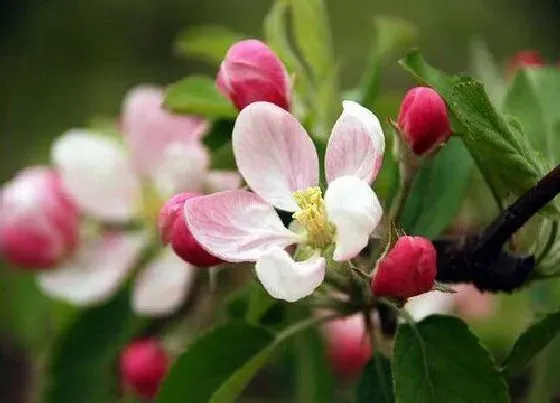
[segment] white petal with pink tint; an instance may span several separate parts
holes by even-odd
[[[405,307],[415,320],[419,321],[430,315],[437,314],[445,314],[451,312],[453,308],[455,300],[455,295],[451,293],[445,293],[434,291],[408,299],[408,302]]]
[[[158,166],[154,168],[152,175],[154,182],[159,193],[165,198],[171,197],[174,194],[182,192],[201,192],[204,185],[210,164],[210,156],[206,148],[200,143],[193,143],[189,144],[181,143],[170,143],[165,149],[161,160]]]
[[[352,101],[344,101],[342,114],[334,125],[325,156],[325,168],[327,180],[329,183],[340,176],[353,175],[369,183],[375,179],[380,168],[385,149],[385,138],[379,120],[371,111]]]
[[[312,294],[315,289],[324,281],[326,263],[324,259],[318,254],[304,261],[296,262],[285,250],[277,248],[272,250],[258,259],[255,268],[258,279],[263,285],[269,294],[275,298],[284,300],[288,302],[293,302]]]
[[[210,171],[206,177],[206,187],[212,192],[216,192],[230,190],[239,188],[241,184],[241,178],[239,174],[235,172],[225,171]]]
[[[353,176],[342,176],[330,183],[325,195],[325,207],[329,221],[334,225],[336,230],[335,239],[335,249],[332,258],[337,261],[344,261],[354,257],[367,245],[370,235],[376,228],[381,220],[382,208],[376,195],[372,190],[368,183]]]
[[[311,139],[296,118],[283,109],[271,103],[265,102],[254,102],[242,110],[237,119],[232,135],[233,150],[239,171],[251,189],[264,199],[278,208],[287,211],[297,211],[297,205],[292,192],[317,185],[319,181],[319,165],[315,147]]]
[[[277,248],[284,248],[300,240],[300,236],[286,229],[272,206],[252,192],[241,190],[233,190],[190,199],[185,202],[185,217],[187,224],[193,235],[203,248],[215,256],[231,262],[254,261],[271,250]]]
[[[82,306],[102,303],[111,297],[122,283],[133,266],[146,241],[146,236],[142,232],[128,235],[112,234],[93,240],[89,241],[82,245],[75,255],[58,268],[43,272],[38,275],[38,284],[45,293],[53,297],[65,300],[73,304]]]
[[[182,304],[190,291],[195,275],[196,268],[178,258],[173,252],[171,248],[166,248],[151,262],[142,270],[136,278],[132,296],[132,306],[135,312],[139,314],[152,316],[165,315],[172,313]]]
[[[173,115],[162,107],[164,96],[162,89],[145,85],[130,90],[126,96],[123,106],[123,133],[131,152],[137,170],[143,174],[148,175],[160,165],[167,146],[172,143],[193,143],[198,142],[208,129],[208,122],[199,118]]]
[[[71,130],[56,140],[51,149],[52,159],[60,173],[64,188],[80,208],[84,212],[102,220],[115,221],[123,221],[133,218],[138,211],[140,198],[140,184],[121,145],[115,139],[95,134],[86,130]]]

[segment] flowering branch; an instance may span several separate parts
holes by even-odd
[[[451,283],[471,283],[483,291],[503,291],[510,292],[526,283],[536,263],[535,256],[519,257],[502,250],[502,245],[533,216],[549,203],[560,191],[560,164],[550,172],[495,219],[482,234],[452,240],[448,239],[436,240],[434,244],[438,253],[438,270],[437,279],[442,282]]]

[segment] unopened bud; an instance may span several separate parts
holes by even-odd
[[[160,212],[158,223],[161,241],[165,244],[170,243],[174,251],[180,258],[193,265],[199,267],[210,267],[222,263],[223,261],[204,250],[198,242],[193,236],[187,225],[183,215],[183,207],[186,200],[199,196],[199,194],[193,193],[182,193],[174,196],[164,205]]]
[[[239,110],[256,101],[267,101],[273,103],[282,108],[289,110],[291,101],[291,84],[285,68],[280,60],[264,43],[257,40],[243,40],[231,46],[221,64],[217,78],[217,86],[221,93],[232,101]]]
[[[434,285],[437,270],[436,253],[435,249],[431,241],[425,238],[419,237],[405,236],[398,239],[395,245],[380,261],[376,272],[371,284],[373,294],[377,296],[382,296],[408,298],[425,293],[431,290]]]
[[[438,145],[447,141],[451,134],[451,127],[447,112],[446,104],[439,94],[431,88],[425,87],[416,87],[407,92],[400,107],[400,111],[398,117],[398,125],[404,139],[409,146],[416,155],[423,155]]]
[[[154,340],[141,340],[128,345],[125,350],[121,353],[120,360],[120,365],[121,375],[125,384],[135,392],[140,397],[149,399],[154,398],[167,372],[169,364],[168,356],[158,342]]]
[[[49,168],[36,166],[27,168],[18,174],[0,190],[0,253],[10,262],[23,268],[36,269],[50,268],[54,266],[74,250],[78,243],[79,237],[79,214],[77,208],[63,190],[59,176]]]
[[[371,357],[372,349],[369,338],[366,333],[363,318],[360,314],[347,317],[328,322],[325,326],[325,331],[328,356],[334,369],[338,374],[347,379],[353,379],[360,373],[363,367]]]

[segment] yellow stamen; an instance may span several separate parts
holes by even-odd
[[[321,192],[320,187],[311,187],[303,191],[294,192],[294,197],[298,206],[301,209],[293,214],[293,218],[299,222],[306,229],[307,241],[311,246],[322,249],[327,246],[332,242],[334,235],[334,227],[329,222],[327,218],[324,203]]]

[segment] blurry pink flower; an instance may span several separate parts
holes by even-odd
[[[377,175],[384,150],[384,137],[378,120],[370,111],[351,101],[345,101],[343,113],[334,125],[325,156],[326,175],[329,185],[323,200],[319,186],[319,162],[313,142],[299,122],[289,113],[269,102],[254,102],[240,112],[232,135],[233,149],[239,170],[254,193],[243,190],[233,190],[190,199],[185,202],[185,219],[195,239],[213,255],[230,262],[256,261],[256,275],[272,297],[292,302],[311,294],[323,281],[326,263],[319,251],[334,243],[333,260],[342,261],[355,257],[366,245],[370,235],[381,219],[381,206],[370,184]],[[295,243],[304,243],[316,249],[316,253],[305,261],[295,261],[284,249]],[[305,230],[305,234],[298,234],[284,227],[273,207],[294,213],[294,217]]]
[[[78,244],[79,234],[79,217],[77,208],[63,190],[60,179],[56,173],[47,167],[36,166],[27,168],[20,172],[9,182],[1,187],[0,194],[0,253],[13,264],[28,269],[44,269],[51,268],[62,260],[73,251]]]
[[[166,352],[156,340],[141,340],[132,343],[121,353],[120,360],[120,367],[121,375],[126,385],[132,389],[140,398],[153,399],[156,395],[165,376],[168,370],[169,364],[169,359]]]
[[[204,250],[192,235],[183,217],[183,209],[185,201],[201,195],[193,193],[181,193],[172,197],[163,207],[158,218],[158,226],[161,238],[164,245],[171,243],[173,249],[177,255],[185,261],[195,266],[204,268],[219,265],[222,261]]]
[[[187,191],[201,192],[207,189],[221,190],[239,187],[240,176],[233,172],[209,172],[209,153],[200,142],[207,124],[197,119],[172,116],[161,108],[162,92],[151,87],[140,87],[129,93],[125,101],[123,119],[124,135],[130,154],[118,140],[86,130],[71,130],[56,140],[52,148],[52,159],[60,175],[65,189],[83,213],[99,221],[123,222],[140,217],[144,203],[142,187],[148,182],[157,200],[165,200],[176,192]],[[148,241],[146,233],[108,233],[89,239],[77,253],[64,262],[60,268],[40,275],[39,282],[45,293],[78,305],[88,305],[100,303],[110,298],[126,278]],[[174,311],[186,297],[194,277],[195,268],[176,257],[171,248],[166,248],[136,276],[131,303],[137,313],[149,315],[163,315]]]
[[[370,340],[366,332],[362,315],[358,314],[335,320],[327,323],[324,328],[327,344],[327,353],[335,371],[347,379],[353,379],[360,373],[363,367],[371,357],[372,351]]]
[[[446,142],[452,134],[451,127],[447,112],[447,108],[445,102],[439,94],[431,88],[425,87],[416,87],[407,92],[401,104],[398,119],[398,125],[405,140],[413,152],[418,155],[422,155],[430,151],[438,145]]]
[[[257,40],[243,40],[231,46],[220,67],[217,78],[217,86],[221,93],[232,101],[239,110],[256,101],[267,101],[273,103],[282,108],[289,110],[291,101],[291,84],[287,73],[281,61],[264,43]]]
[[[539,68],[544,66],[545,64],[544,58],[542,56],[537,50],[522,50],[517,53],[509,59],[507,67],[508,72],[511,76],[518,70],[524,68]]]
[[[469,284],[464,284],[453,287],[457,291],[453,295],[456,308],[459,315],[468,318],[484,318],[490,316],[494,313],[496,308],[494,299],[492,294],[480,292],[477,288]]]
[[[437,268],[436,267],[436,251],[431,241],[422,237],[403,236],[399,238],[394,246],[380,261],[376,272],[371,283],[372,293],[377,296],[386,296],[407,298],[422,294],[431,290],[434,286]]]

